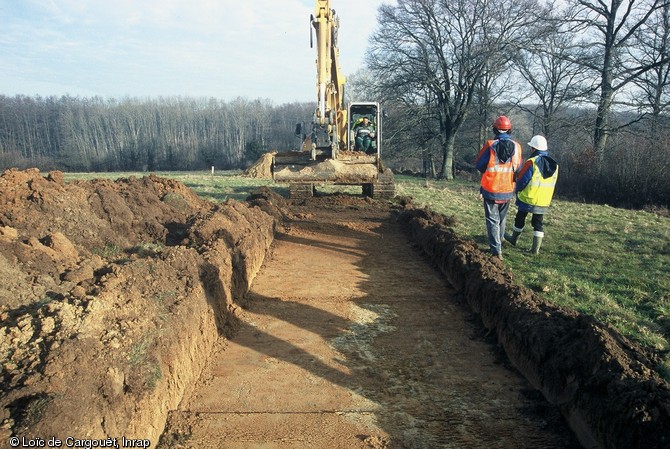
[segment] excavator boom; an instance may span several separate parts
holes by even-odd
[[[316,0],[315,14],[312,18],[312,25],[315,31],[317,51],[316,66],[317,78],[316,83],[317,89],[317,106],[314,117],[313,126],[321,127],[328,135],[327,145],[332,145],[338,148],[346,148],[346,110],[344,106],[344,89],[346,78],[339,67],[339,49],[337,40],[339,27],[339,18],[330,6],[330,0]],[[317,130],[313,130],[313,138],[316,134]]]

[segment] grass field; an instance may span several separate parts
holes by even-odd
[[[540,255],[534,256],[528,252],[532,241],[532,230],[530,216],[515,248],[507,243],[504,248],[505,263],[513,272],[518,283],[528,286],[553,303],[594,316],[599,320],[611,325],[624,335],[648,348],[652,348],[662,354],[665,361],[658,369],[670,380],[670,216],[647,212],[618,209],[607,206],[564,201],[556,197],[545,219],[545,237]],[[413,196],[415,203],[457,218],[456,231],[462,236],[476,241],[483,250],[487,250],[484,213],[477,183],[465,182],[428,181],[401,177],[398,181],[398,194]],[[508,228],[510,230],[517,207],[511,206],[508,218]]]
[[[518,283],[524,284],[555,304],[591,315],[610,325],[629,338],[661,354],[665,361],[657,369],[670,381],[670,216],[660,214],[566,201],[556,198],[545,218],[545,237],[540,255],[534,256],[528,252],[533,237],[529,219],[516,247],[507,244],[504,248],[505,264],[511,269]],[[441,181],[399,176],[396,180],[396,194],[413,197],[415,204],[456,218],[455,230],[463,237],[475,240],[482,250],[487,250],[484,214],[477,183],[461,181]],[[229,198],[243,201],[257,186],[266,185],[286,197],[288,189],[283,185],[275,185],[269,180],[246,178],[235,172],[203,173],[168,172],[156,175],[180,180],[203,197],[213,201],[224,201]],[[141,177],[142,173],[115,173],[111,174],[66,174],[66,180],[99,177],[114,178],[132,176]],[[517,209],[512,205],[508,217],[509,230]],[[360,188],[338,188],[338,190],[360,195]]]

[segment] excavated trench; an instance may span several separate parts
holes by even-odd
[[[209,204],[180,183],[155,177],[64,183],[61,174],[11,170],[0,176],[0,319],[0,348],[3,354],[0,447],[9,447],[10,437],[104,439],[138,438],[165,447],[463,448],[467,447],[532,448],[670,448],[670,387],[652,371],[653,362],[640,349],[592,319],[553,307],[529,290],[515,285],[505,267],[451,232],[448,219],[400,201],[393,204],[337,194],[292,203],[265,188],[244,203]]]

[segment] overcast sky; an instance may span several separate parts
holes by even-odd
[[[295,101],[311,101],[315,99],[315,50],[309,47],[309,16],[314,12],[315,2],[311,0],[0,0],[0,95],[69,95],[85,97],[100,96],[107,98],[175,96],[194,97],[211,97],[228,100],[238,97],[269,99],[278,104]],[[361,66],[369,35],[377,26],[377,6],[393,0],[331,0],[331,6],[340,16],[340,64],[345,74],[352,74]]]

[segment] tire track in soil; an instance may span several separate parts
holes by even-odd
[[[348,448],[426,449],[433,448],[580,448],[560,414],[506,364],[503,352],[485,338],[483,328],[454,295],[442,277],[415,250],[384,207],[373,207],[361,200],[352,206],[310,208],[278,235],[272,251],[250,289],[248,308],[239,313],[239,329],[233,338],[222,342],[197,386],[170,417],[161,447],[204,448]]]

